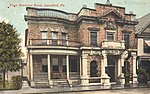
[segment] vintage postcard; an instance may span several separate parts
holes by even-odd
[[[76,0],[73,1],[67,0],[0,0],[0,32],[1,36],[6,36],[5,38],[0,36],[0,92],[8,94],[34,93],[45,94],[53,93],[70,94],[90,94],[92,93],[97,94],[101,93],[106,94],[141,94],[145,93],[148,94],[150,85],[150,9],[150,0]],[[18,37],[22,41],[17,45],[13,45],[16,43],[15,34],[9,35],[11,29],[13,33],[16,29]],[[15,63],[9,67],[8,61],[13,62],[18,58],[20,58],[19,65],[14,72]],[[21,57],[13,56],[17,53],[10,54],[14,50],[16,50],[15,47],[19,47],[22,53]],[[11,41],[14,48],[10,50],[10,43]],[[8,58],[3,59],[4,55],[8,56]],[[9,24],[13,27],[8,27]],[[4,52],[9,53],[4,54]]]

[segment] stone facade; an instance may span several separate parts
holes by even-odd
[[[135,26],[138,22],[134,20],[135,14],[132,13],[128,14],[125,13],[125,8],[123,7],[115,6],[107,4],[103,4],[95,3],[95,9],[91,9],[84,6],[77,14],[72,13],[68,13],[60,10],[50,9],[36,8],[28,7],[26,8],[28,14],[24,17],[28,24],[28,28],[26,31],[26,46],[28,50],[28,76],[30,83],[31,81],[31,86],[35,86],[36,82],[34,79],[35,76],[32,74],[40,72],[41,75],[44,75],[42,70],[47,69],[43,72],[47,75],[47,82],[49,82],[49,86],[54,86],[55,82],[53,78],[54,75],[58,75],[57,80],[64,79],[68,82],[71,87],[75,80],[79,82],[77,83],[84,86],[87,85],[98,84],[105,85],[111,85],[111,82],[116,82],[121,78],[121,84],[124,84],[124,77],[125,71],[122,69],[126,69],[124,65],[126,60],[130,66],[130,75],[136,74],[136,63],[135,58],[131,58],[136,56],[135,30]],[[45,62],[42,58],[32,58],[39,54],[47,57]],[[133,83],[137,83],[135,79],[131,78]],[[34,61],[39,61],[40,63],[38,64]],[[46,35],[42,34],[46,31]],[[47,43],[43,44],[44,40]]]

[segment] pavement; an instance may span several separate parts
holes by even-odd
[[[56,93],[59,94],[150,94],[150,88],[136,88],[132,89],[128,89],[114,90],[107,90],[95,91],[81,92],[77,92],[63,93]]]
[[[142,88],[147,88],[146,86],[134,87],[125,87],[115,86],[111,87],[97,86],[84,86],[84,87],[79,86],[77,87],[71,87],[73,88],[67,87],[61,87],[45,88],[33,88],[27,87],[29,88],[23,88],[19,90],[12,90],[0,91],[0,94],[64,94],[68,93],[69,94],[71,93],[76,94],[80,93],[81,94],[80,92],[94,92],[99,91],[99,92],[102,91],[119,90],[127,90],[125,89],[131,90],[136,89],[138,90]],[[146,93],[144,94],[150,94],[150,92]],[[130,94],[128,93],[122,93],[125,94]],[[101,93],[104,94],[106,93]],[[150,89],[149,87],[148,89]],[[89,94],[91,93],[87,93]],[[108,92],[107,94],[109,94]],[[115,92],[114,94],[116,94]],[[119,92],[118,94],[120,94]]]

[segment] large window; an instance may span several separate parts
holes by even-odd
[[[42,39],[42,44],[46,44],[45,45],[47,44],[47,39],[46,41],[47,37],[47,31],[41,31]]]
[[[79,66],[78,65],[77,58],[71,58],[70,61],[70,65],[69,63],[70,67],[70,72],[78,72],[78,68]]]
[[[52,45],[58,45],[58,32],[52,32]]]
[[[91,40],[90,43],[91,41],[91,46],[97,46],[97,32],[90,32],[90,36]]]
[[[48,72],[48,71],[47,58],[47,56],[46,55],[42,55],[42,72]]]
[[[67,68],[66,67],[66,58],[62,58],[63,68],[63,72],[66,72]]]
[[[107,32],[107,40],[109,41],[113,41],[114,39],[114,32]]]
[[[124,33],[124,35],[125,47],[126,49],[130,48],[130,33]]]
[[[54,58],[53,56],[52,61],[52,68],[53,72],[59,72],[59,69],[58,58]]]
[[[62,45],[66,46],[64,45],[66,45],[66,40],[67,42],[66,38],[67,40],[67,34],[66,33],[62,33]]]

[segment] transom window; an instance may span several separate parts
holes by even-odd
[[[92,32],[91,30],[90,35],[91,40],[90,43],[91,41],[91,46],[97,46],[97,32]]]
[[[109,41],[113,41],[114,39],[114,32],[107,32],[107,40]]]

